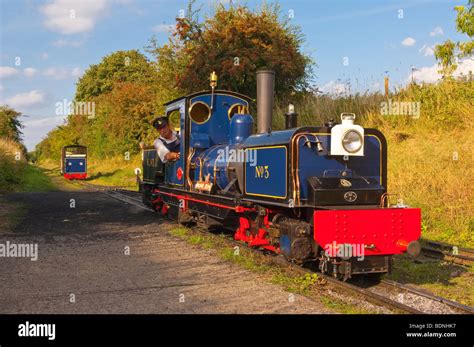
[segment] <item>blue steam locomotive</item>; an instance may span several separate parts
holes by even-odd
[[[217,77],[211,74],[211,90],[188,95],[165,103],[166,115],[177,129],[180,139],[178,160],[162,162],[154,147],[143,147],[143,178],[141,185],[144,202],[168,217],[179,221],[221,225],[235,230],[234,239],[246,242],[249,246],[263,248],[282,254],[296,263],[317,262],[320,270],[345,280],[357,274],[383,274],[391,270],[392,255],[407,252],[413,256],[420,252],[421,211],[401,204],[391,205],[387,189],[387,143],[382,133],[356,124],[354,114],[342,113],[340,124],[327,123],[323,126],[297,127],[297,113],[290,109],[286,116],[286,130],[276,131],[271,130],[274,87],[274,72],[261,70],[257,74],[257,132],[254,134],[254,119],[249,113],[250,98],[234,92],[215,89]]]

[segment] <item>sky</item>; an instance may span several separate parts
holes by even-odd
[[[54,127],[64,123],[65,115],[57,106],[73,100],[77,80],[91,64],[98,64],[102,57],[118,50],[138,49],[143,53],[151,37],[156,36],[159,43],[165,43],[176,18],[187,8],[187,1],[174,0],[0,0],[0,104],[7,104],[23,114],[21,119],[25,126],[23,140],[29,151]],[[419,82],[435,82],[439,77],[433,51],[433,46],[446,40],[465,40],[467,37],[456,32],[454,6],[467,4],[467,0],[460,1],[440,0],[401,0],[397,1],[365,0],[280,0],[281,15],[300,27],[306,39],[301,51],[312,57],[316,64],[314,84],[322,93],[350,93],[370,91],[382,91],[384,76],[389,76],[392,88],[405,85],[413,78]],[[217,1],[198,0],[196,5],[201,6],[201,19],[211,15]],[[457,74],[474,71],[474,60],[470,58],[460,62]],[[250,9],[260,8],[262,1],[245,1]]]

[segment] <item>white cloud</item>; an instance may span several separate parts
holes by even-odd
[[[437,63],[432,66],[428,67],[423,67],[414,71],[413,74],[413,79],[417,82],[422,82],[431,83],[435,82],[441,78],[441,76],[437,73],[440,68]],[[407,82],[411,81],[411,77],[407,78]]]
[[[404,39],[401,43],[402,45],[407,46],[413,46],[416,42],[416,40],[415,39],[411,37],[408,37]]]
[[[12,107],[20,110],[24,108],[29,108],[35,106],[43,105],[45,101],[45,93],[41,91],[37,90],[32,90],[32,91],[24,93],[17,94],[9,98],[7,98],[1,101],[1,104],[7,104]]]
[[[463,60],[462,60],[458,63],[458,67],[454,74],[455,78],[456,77],[462,74],[464,75],[468,75],[470,71],[471,72],[474,73],[474,58],[467,58]]]
[[[438,26],[434,28],[433,31],[431,31],[429,35],[432,37],[434,37],[440,35],[444,35],[444,31],[443,31],[442,27]]]
[[[71,78],[75,78],[79,77],[82,73],[82,70],[78,67],[71,68],[59,67],[52,67],[43,71],[42,75],[47,77],[51,77],[57,80],[61,80]]]
[[[6,66],[0,66],[0,78],[7,78],[17,74],[18,72],[18,70],[14,68]]]
[[[423,54],[425,56],[433,56],[434,54],[434,46],[429,46],[425,44],[419,49],[419,52]]]
[[[320,89],[323,93],[330,94],[338,94],[336,95],[343,94],[348,94],[350,93],[350,89],[348,85],[342,83],[338,83],[334,81],[330,81],[321,87]]]
[[[83,33],[91,31],[104,12],[108,4],[109,0],[87,0],[83,1],[75,0],[53,0],[53,1],[41,7],[40,10],[46,17],[43,23],[47,29],[66,35],[73,34]]]
[[[437,72],[442,68],[437,64],[432,65],[434,66],[427,67],[423,67],[413,72],[413,77],[416,82],[420,82],[431,83],[435,82],[441,79],[441,75]],[[474,60],[469,58],[460,61],[456,70],[453,75],[454,77],[458,77],[462,74],[463,75],[468,75],[470,70],[474,72]],[[407,80],[407,82],[411,81],[411,75]]]
[[[22,129],[23,133],[24,143],[28,150],[33,150],[36,144],[38,144],[47,133],[54,128],[59,125],[64,124],[64,116],[53,116],[55,117],[50,117],[38,119],[34,119],[28,118],[23,121],[24,129]]]
[[[23,74],[28,77],[31,77],[35,75],[37,71],[36,69],[30,67],[23,69]]]
[[[152,27],[152,31],[155,32],[159,33],[160,32],[164,32],[166,33],[172,31],[175,27],[174,25],[170,24],[159,24]]]
[[[82,74],[82,70],[78,67],[76,67],[71,70],[71,75],[72,77],[76,77],[76,78],[81,76]]]
[[[54,45],[52,46],[61,47],[69,46],[72,47],[77,47],[81,46],[84,42],[85,41],[71,40],[58,39],[52,43]]]

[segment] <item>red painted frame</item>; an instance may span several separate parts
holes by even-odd
[[[65,173],[64,176],[64,178],[71,180],[73,179],[82,180],[87,178],[87,173],[78,174],[80,173],[73,174],[69,174]]]
[[[317,243],[325,249],[331,245],[338,244],[359,244],[364,246],[365,255],[369,256],[374,255],[383,255],[400,254],[406,252],[408,243],[418,240],[421,235],[421,209],[415,208],[382,208],[378,209],[354,210],[319,210],[315,211],[313,216],[314,228],[314,238]]]

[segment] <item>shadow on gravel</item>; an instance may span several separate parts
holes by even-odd
[[[100,172],[97,173],[97,174],[89,176],[86,179],[86,181],[91,181],[100,178],[104,178],[113,176],[119,171],[118,169],[104,174]]]
[[[112,237],[116,238],[120,236],[122,230],[129,226],[136,226],[147,225],[151,223],[163,223],[163,219],[155,213],[132,206],[116,200],[102,193],[85,191],[14,193],[6,196],[7,201],[22,203],[26,206],[27,212],[23,220],[10,232],[19,236],[24,235],[52,236],[61,235],[89,236],[96,235],[101,238]],[[122,233],[125,238],[127,233]]]

